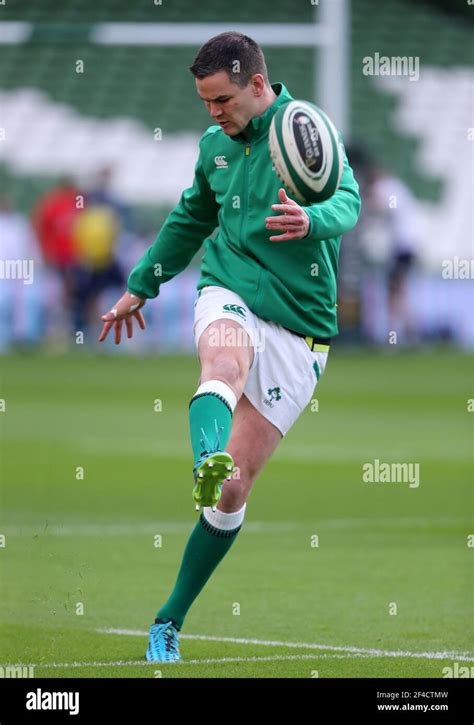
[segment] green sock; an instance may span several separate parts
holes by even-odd
[[[198,393],[191,400],[189,408],[190,434],[195,464],[203,451],[215,445],[217,431],[219,431],[220,450],[224,450],[230,436],[232,420],[232,409],[224,397],[217,393],[211,392]]]
[[[225,531],[214,527],[206,520],[203,511],[189,539],[185,549],[182,562],[174,588],[167,602],[161,607],[156,616],[166,621],[171,619],[181,628],[185,617],[190,607],[205,585],[214,570],[230,549],[242,525],[239,525],[236,529]]]

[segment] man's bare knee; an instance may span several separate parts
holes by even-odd
[[[222,380],[231,386],[241,383],[245,376],[245,369],[241,361],[229,350],[221,350],[203,364],[202,371],[202,378],[203,382],[209,379],[218,379]]]
[[[220,319],[210,324],[204,331],[199,342],[199,356],[202,368],[201,375],[201,383],[211,379],[218,379],[239,390],[239,398],[245,384],[253,357],[253,349],[249,338],[250,346],[229,345],[226,335],[221,333],[237,329],[241,332],[245,332],[239,324],[233,321]],[[221,336],[217,338],[217,345],[214,337],[216,332]]]
[[[202,362],[202,367],[200,379],[200,384],[212,380],[219,380],[225,383],[232,389],[238,401],[241,396],[247,380],[249,370],[245,359],[237,354],[232,349],[220,349],[211,357]]]

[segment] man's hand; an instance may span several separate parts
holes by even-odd
[[[145,322],[142,314],[139,310],[145,304],[144,300],[132,294],[127,291],[117,302],[110,312],[105,314],[100,318],[105,322],[99,338],[100,343],[105,340],[111,328],[115,327],[115,343],[119,344],[121,340],[121,334],[123,321],[125,321],[128,339],[133,337],[133,317],[136,318],[141,329],[145,330]]]
[[[285,191],[282,187],[278,193],[279,199],[281,203],[272,205],[272,211],[282,212],[280,216],[266,217],[266,229],[273,231],[282,231],[286,233],[269,237],[269,241],[281,241],[301,239],[305,237],[309,229],[309,218],[303,207],[296,202],[288,198]]]

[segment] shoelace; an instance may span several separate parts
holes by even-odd
[[[211,446],[210,442],[203,428],[201,430],[203,437],[200,441],[201,445],[204,449],[203,453],[213,453],[220,450],[220,440],[219,438],[220,432],[224,430],[224,426],[218,427],[217,421],[218,420],[214,419],[216,436],[213,446]]]
[[[177,653],[177,645],[172,633],[173,631],[171,626],[168,626],[164,631],[165,645],[167,652],[175,654]]]

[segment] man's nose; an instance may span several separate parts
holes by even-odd
[[[213,118],[217,118],[222,112],[222,111],[216,104],[215,106],[211,104],[209,110],[210,114]]]

